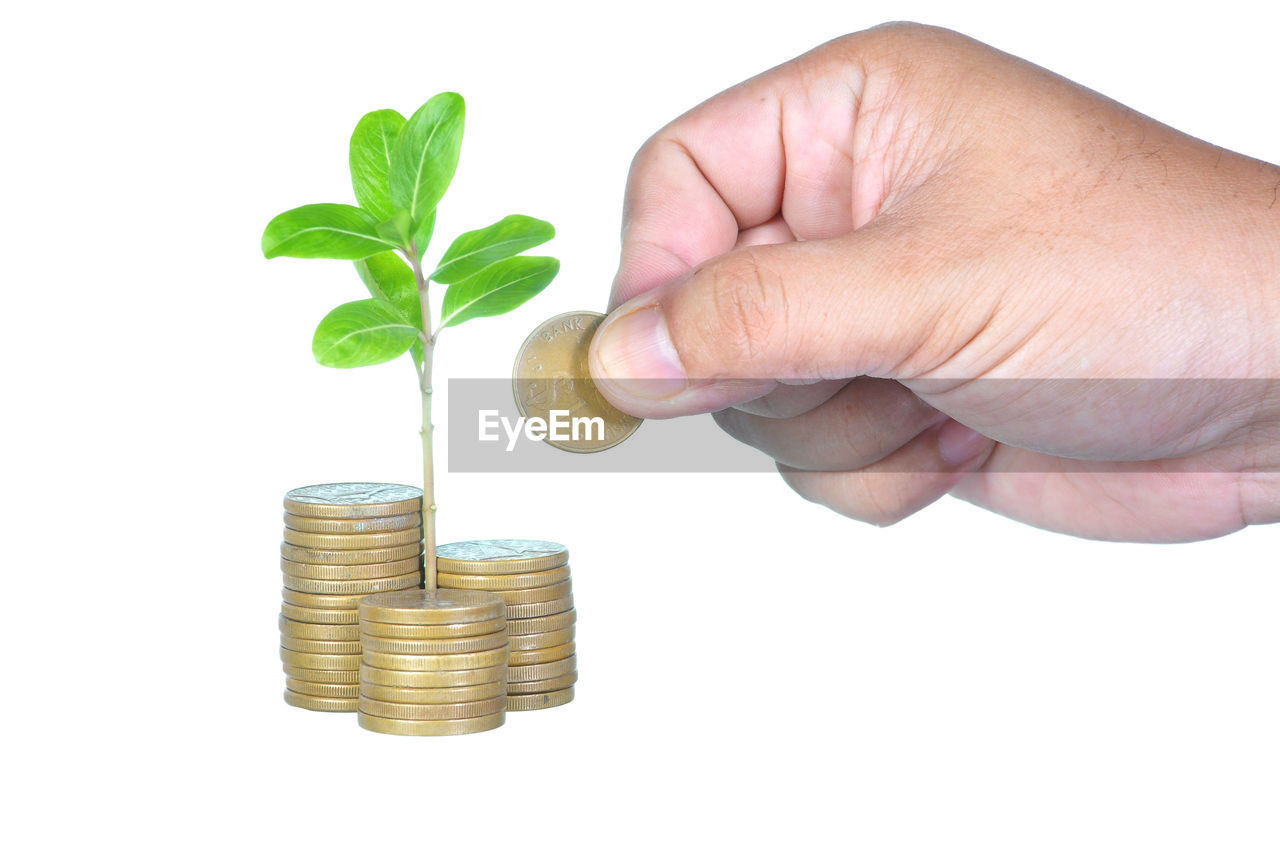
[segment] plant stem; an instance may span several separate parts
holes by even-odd
[[[422,522],[424,535],[425,588],[429,591],[436,591],[438,582],[437,575],[435,517],[437,509],[434,496],[433,427],[431,416],[432,390],[432,366],[436,335],[432,331],[428,284],[422,273],[421,262],[414,247],[409,255],[418,288],[424,330],[421,337],[422,347],[422,366],[419,375],[419,383],[422,401],[422,424],[421,429],[423,468]]]
[[[423,381],[421,386],[422,406],[423,498],[423,524],[425,544],[425,585],[427,590],[434,591],[437,587],[436,541],[435,519],[437,508],[434,497],[433,441],[433,426],[431,416],[432,388],[430,384],[432,357],[435,345],[426,342],[423,352]]]

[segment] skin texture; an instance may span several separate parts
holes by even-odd
[[[1280,169],[1196,140],[1035,66],[950,31],[897,23],[841,38],[716,96],[661,129],[638,151],[627,185],[621,259],[611,298],[611,314],[593,342],[589,363],[600,390],[621,410],[655,418],[712,412],[724,431],[776,458],[782,477],[803,496],[852,517],[881,525],[898,521],[948,493],[1039,527],[1108,540],[1177,541],[1207,538],[1280,517]]]

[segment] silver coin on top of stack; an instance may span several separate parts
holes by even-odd
[[[567,548],[560,544],[541,540],[494,539],[447,544],[437,547],[437,580],[441,588],[484,590],[504,598],[511,649],[507,672],[507,711],[552,708],[572,701],[577,675],[575,632],[576,616],[569,573]]]
[[[509,648],[503,599],[485,592],[439,588],[386,592],[365,597],[359,604],[359,625],[363,654],[359,672],[358,720],[362,728],[389,734],[435,736],[487,731],[504,724],[507,699],[505,674]]]
[[[394,484],[366,483],[333,483],[308,486],[289,491],[284,498],[284,540],[281,545],[281,568],[283,575],[283,602],[279,619],[281,654],[286,676],[285,702],[298,707],[321,711],[351,712],[358,708],[361,649],[357,604],[367,594],[420,586],[422,574],[422,501],[420,488]]]

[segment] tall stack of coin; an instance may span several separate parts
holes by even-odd
[[[507,711],[549,708],[571,702],[577,677],[575,635],[576,612],[573,603],[567,548],[560,544],[537,540],[498,539],[446,544],[436,548],[439,587],[487,591],[499,595],[505,603],[511,650],[507,673]]]
[[[508,638],[502,598],[488,593],[440,588],[436,590],[406,590],[366,596],[359,604],[360,641],[363,645],[358,707],[361,728],[392,734],[434,736],[486,731],[505,723]]]
[[[284,588],[280,619],[281,655],[286,676],[285,701],[291,705],[319,711],[354,711],[358,708],[360,645],[358,602],[367,594],[420,586],[422,564],[421,489],[404,485],[369,483],[338,483],[307,486],[286,493],[281,565]]]

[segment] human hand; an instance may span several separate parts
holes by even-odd
[[[1280,518],[1280,169],[1190,138],[1053,74],[954,33],[913,25],[891,25],[839,39],[710,99],[661,130],[637,153],[628,182],[622,253],[607,320],[593,342],[589,362],[598,387],[618,408],[644,417],[711,413],[728,433],[774,457],[785,480],[805,497],[856,518],[887,525],[949,493],[1037,526],[1098,538],[1167,541],[1205,538]]]

